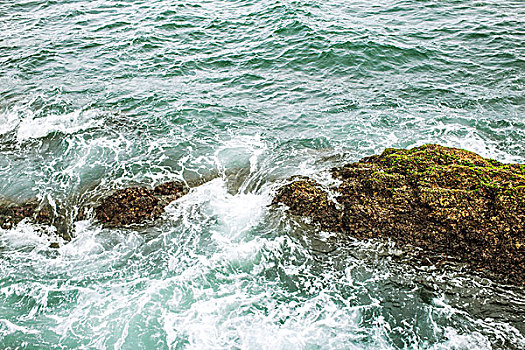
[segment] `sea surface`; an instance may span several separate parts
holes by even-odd
[[[503,162],[525,162],[525,2],[498,0],[424,1],[276,0],[151,0],[147,1],[103,0],[0,0],[0,199],[18,202],[35,199],[51,204],[62,217],[74,218],[78,209],[115,188],[182,180],[192,186],[190,193],[167,207],[164,216],[152,225],[109,230],[91,219],[67,223],[75,239],[55,250],[49,244],[60,239],[55,227],[40,227],[24,221],[11,230],[0,230],[0,349],[525,349],[525,290],[496,282],[457,265],[438,269],[407,262],[403,248],[384,241],[351,241],[334,246],[326,233],[269,205],[277,188],[297,173],[329,183],[328,169],[380,152],[386,147],[408,148],[428,143],[464,148]]]

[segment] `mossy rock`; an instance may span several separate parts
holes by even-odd
[[[274,203],[282,202],[287,204],[292,213],[311,217],[317,222],[321,223],[326,228],[331,229],[337,225],[338,221],[338,211],[334,203],[329,199],[328,195],[321,186],[314,181],[309,179],[297,179],[285,187],[286,191],[280,191],[274,199]]]
[[[525,284],[525,166],[518,164],[503,164],[494,160],[486,159],[470,151],[430,144],[407,150],[389,148],[382,153],[332,170],[333,176],[342,182],[337,186],[324,188],[313,180],[303,178],[292,182],[280,188],[273,202],[287,205],[291,214],[309,217],[324,229],[340,233],[339,237],[343,239],[348,236],[360,238],[391,238],[402,246],[411,245],[421,248],[432,258],[451,259],[465,263],[475,270],[482,270],[499,279],[514,283]],[[334,195],[331,201],[328,195],[331,191]]]

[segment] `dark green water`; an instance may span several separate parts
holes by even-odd
[[[525,349],[525,290],[502,285],[454,266],[442,271],[400,262],[401,250],[385,242],[356,242],[343,247],[327,247],[326,233],[313,230],[268,207],[275,189],[292,174],[312,175],[330,182],[321,170],[382,151],[386,147],[410,147],[430,142],[465,148],[502,161],[525,162],[525,3],[521,1],[218,1],[115,1],[40,1],[0,0],[0,197],[15,200],[36,198],[53,203],[63,215],[72,215],[78,206],[109,189],[137,184],[151,185],[174,179],[189,181],[212,174],[220,175],[171,205],[158,225],[134,229],[104,229],[90,220],[73,223],[75,239],[57,250],[49,248],[50,239],[31,224],[22,223],[12,230],[0,230],[0,348],[165,349]]]

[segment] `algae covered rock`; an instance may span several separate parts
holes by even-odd
[[[330,200],[328,195],[319,184],[312,180],[307,178],[297,178],[297,180],[282,188],[274,199],[274,203],[281,202],[287,204],[291,212],[305,216],[312,217],[314,221],[321,223],[326,227],[332,229],[338,228],[340,221],[340,214],[334,202]]]
[[[332,175],[341,181],[338,186],[323,189],[321,185],[310,179],[296,180],[282,187],[278,192],[273,202],[287,205],[291,214],[309,217],[323,229],[341,233],[340,238],[348,235],[359,238],[389,238],[403,245],[412,245],[420,248],[434,260],[454,260],[466,263],[474,269],[483,270],[501,279],[525,285],[525,166],[517,164],[506,165],[464,150],[430,144],[408,150],[387,148],[382,154],[365,158],[358,162],[332,169]],[[328,200],[328,193],[332,194],[333,200]]]
[[[187,193],[187,189],[182,182],[175,181],[162,184],[153,189],[149,189],[144,187],[134,187],[117,190],[102,200],[100,204],[95,207],[95,217],[106,226],[122,226],[134,224],[139,224],[159,217],[162,213],[165,206]]]

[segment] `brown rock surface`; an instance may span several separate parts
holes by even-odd
[[[309,217],[323,229],[342,233],[338,237],[352,236],[360,239],[375,238],[390,238],[402,246],[411,245],[421,248],[434,262],[452,260],[463,262],[474,269],[485,271],[499,279],[519,284],[525,284],[525,166],[518,164],[503,164],[464,150],[430,144],[408,150],[396,149],[386,149],[382,154],[365,158],[358,162],[332,169],[333,176],[341,181],[340,185],[330,188],[324,188],[313,180],[300,178],[280,188],[272,204],[282,203],[288,206],[291,214]],[[329,200],[329,192],[335,194],[335,200]]]
[[[134,187],[117,190],[106,197],[94,208],[96,218],[106,226],[122,226],[142,223],[160,216],[165,206],[187,193],[187,189],[182,182],[175,181],[162,184],[152,189],[144,187]],[[17,203],[6,201],[0,201],[0,228],[7,229],[12,228],[25,218],[34,223],[56,226],[61,237],[68,241],[72,239],[69,233],[70,223],[64,215],[57,215],[49,205],[41,204],[35,201],[30,201],[22,203]],[[73,220],[85,219],[85,211],[83,207]]]
[[[176,181],[162,184],[153,189],[149,189],[144,187],[134,187],[117,190],[103,200],[95,209],[95,217],[106,226],[122,226],[134,224],[139,224],[159,217],[162,213],[165,206],[187,193],[187,190],[182,182]]]
[[[26,218],[30,218],[33,222],[50,225],[52,221],[52,209],[47,206],[42,206],[37,202],[14,203],[10,202],[0,202],[0,227],[4,229],[9,229],[17,225],[21,221]]]
[[[113,227],[144,223],[159,217],[162,213],[165,206],[187,193],[187,189],[182,182],[174,181],[162,184],[152,189],[144,187],[134,187],[117,190],[106,197],[94,208],[96,218],[105,225]],[[81,207],[79,211],[73,218],[55,213],[49,204],[43,204],[33,201],[18,203],[7,201],[0,201],[0,228],[11,229],[26,218],[31,222],[39,224],[55,226],[60,237],[67,241],[71,241],[71,221],[85,219],[86,207]],[[59,243],[53,242],[50,247],[56,248]]]

